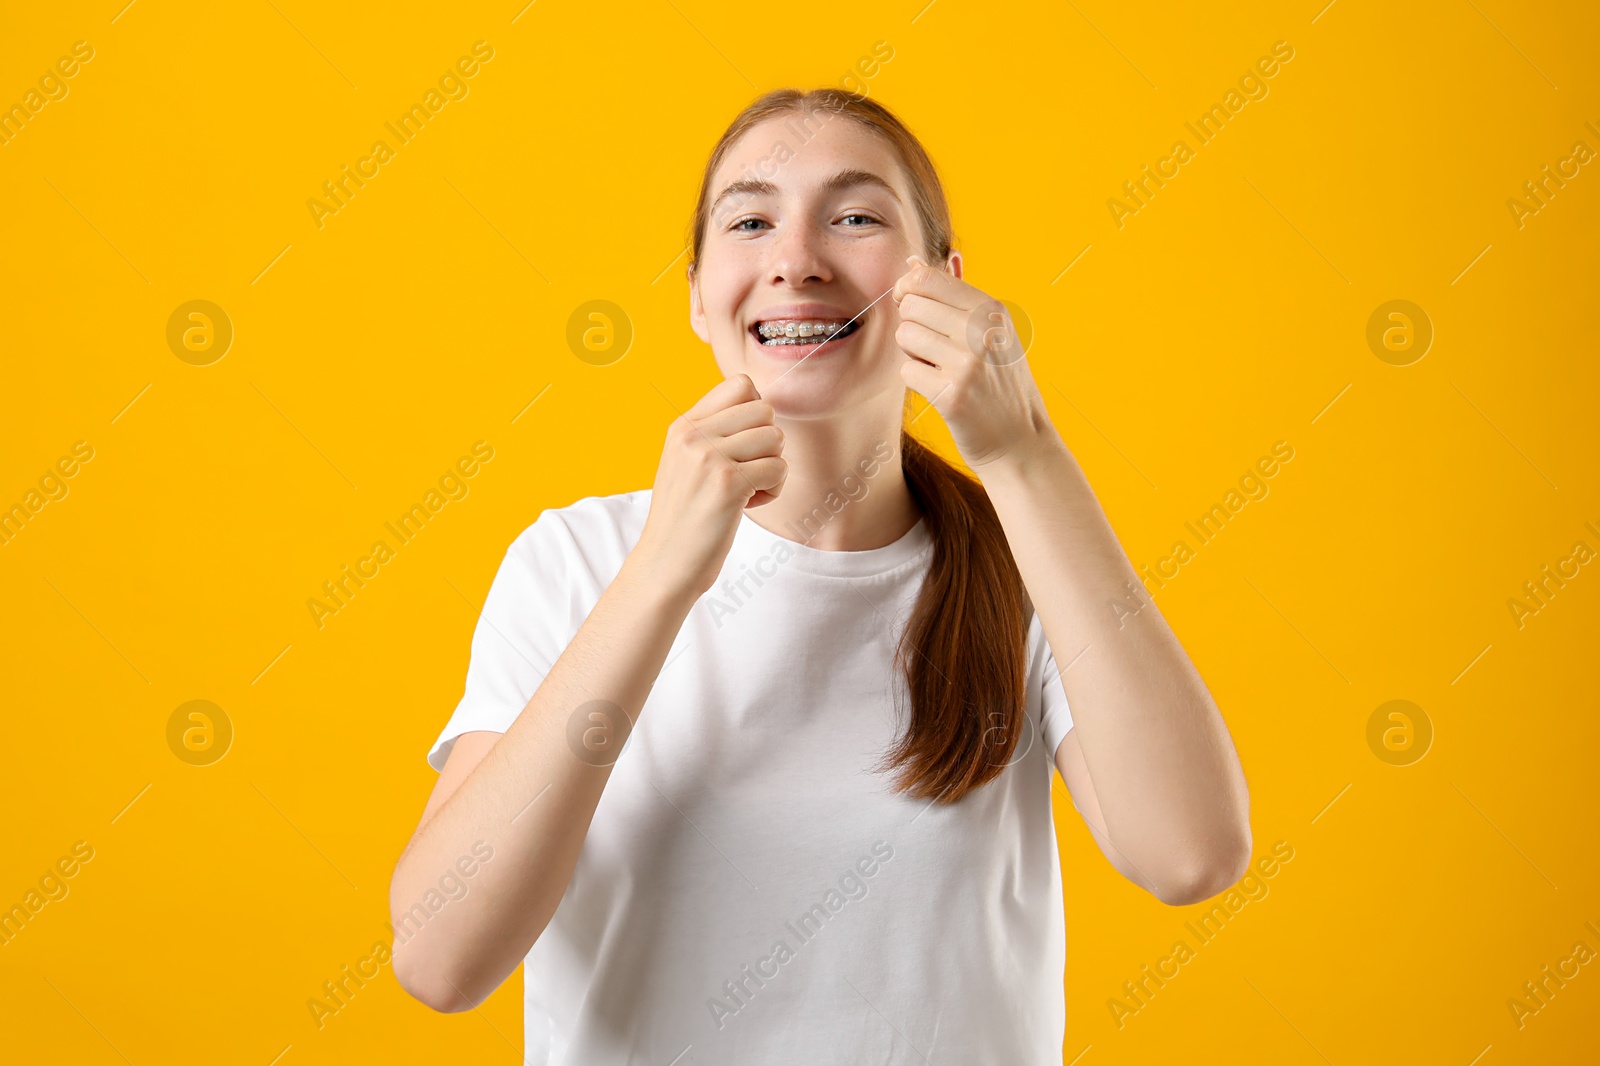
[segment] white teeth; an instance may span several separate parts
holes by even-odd
[[[803,343],[810,343],[816,338],[831,338],[850,323],[812,320],[810,321],[783,321],[758,324],[757,331],[764,343],[771,345]]]

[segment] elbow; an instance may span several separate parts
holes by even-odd
[[[1202,902],[1220,894],[1239,881],[1249,869],[1253,842],[1249,830],[1246,826],[1241,835],[1213,849],[1200,861],[1193,863],[1177,872],[1155,893],[1162,902],[1174,906],[1183,906]]]
[[[414,953],[403,952],[397,948],[394,955],[393,966],[395,977],[403,989],[412,997],[435,1011],[442,1013],[457,1013],[476,1008],[486,996],[472,993],[470,979],[458,972],[453,974],[436,960],[413,958]]]
[[[413,910],[397,914],[391,964],[395,978],[407,994],[436,1012],[450,1014],[476,1009],[498,989],[522,961],[531,943],[520,946],[517,930],[486,930],[441,928],[437,917],[430,926],[407,929],[418,924]]]

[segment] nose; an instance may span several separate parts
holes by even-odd
[[[771,281],[775,284],[786,282],[798,286],[814,280],[824,282],[831,280],[831,272],[823,247],[823,235],[817,233],[811,226],[800,223],[788,223],[778,234],[770,246],[772,250],[770,263]]]

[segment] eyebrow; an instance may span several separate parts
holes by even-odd
[[[900,197],[886,180],[874,173],[860,169],[846,169],[833,174],[822,183],[822,190],[828,194],[862,186],[878,187],[887,192],[897,203],[901,203]],[[755,196],[776,194],[780,189],[773,182],[761,179],[748,178],[736,181],[725,187],[713,202],[710,213],[714,218],[719,204],[731,195]]]

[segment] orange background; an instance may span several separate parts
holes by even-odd
[[[19,505],[78,440],[94,454],[0,551],[7,751],[0,906],[16,905],[81,840],[94,854],[0,954],[7,1053],[85,1062],[519,1061],[521,976],[472,1014],[435,1016],[383,974],[318,1029],[306,1001],[386,937],[386,883],[435,777],[423,755],[460,695],[476,610],[507,544],[545,508],[650,485],[667,422],[716,382],[714,361],[689,330],[682,253],[699,171],[720,129],[761,89],[856,82],[923,136],[947,183],[971,282],[1027,312],[1040,388],[1136,565],[1152,564],[1278,440],[1295,456],[1156,596],[1224,711],[1250,778],[1257,855],[1286,840],[1295,857],[1120,1028],[1108,1004],[1206,908],[1168,908],[1114,874],[1057,784],[1068,937],[1066,1062],[1562,1063],[1594,1060],[1600,974],[1589,964],[1519,1029],[1506,1002],[1583,940],[1599,951],[1600,884],[1593,829],[1600,575],[1588,564],[1519,628],[1507,602],[1581,540],[1600,551],[1595,358],[1599,176],[1592,161],[1521,225],[1506,203],[1581,140],[1600,151],[1593,5],[1471,2],[1211,5],[824,3],[804,7],[646,0],[617,9],[550,0],[346,9],[291,0],[220,6],[113,0],[91,5],[8,5],[0,16],[0,104],[18,103],[80,39],[94,54],[0,151],[4,388],[0,392],[0,506]],[[305,604],[482,439],[495,456],[347,606],[317,627]],[[1295,58],[1120,229],[1106,203],[1159,158],[1279,40]],[[306,206],[481,39],[494,57],[320,229]],[[1435,334],[1421,360],[1392,366],[1367,345],[1368,317],[1395,298],[1421,307]],[[191,766],[168,747],[168,719],[191,699],[219,706],[235,733],[221,761]],[[605,367],[577,358],[565,339],[574,308],[612,300],[632,323],[632,346]],[[235,334],[221,360],[192,366],[168,347],[168,319],[192,299],[220,306]],[[1371,715],[1396,698],[1420,707],[1434,734],[1423,759],[1393,766],[1367,740]],[[953,456],[936,415],[916,429]],[[881,40],[893,58],[859,69]]]

